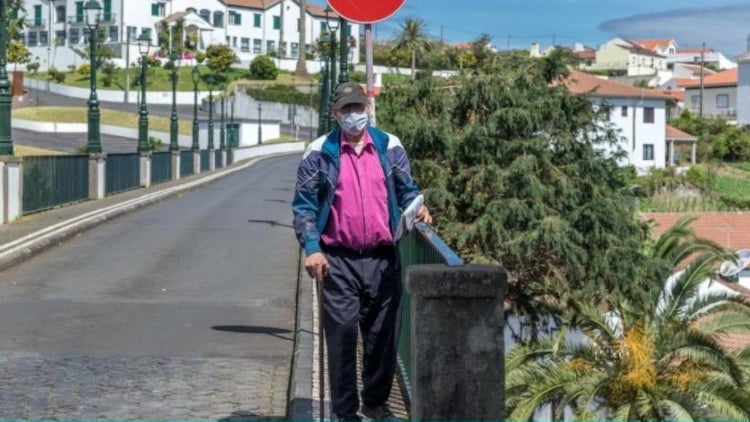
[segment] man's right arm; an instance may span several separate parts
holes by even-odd
[[[320,234],[317,227],[317,217],[319,212],[320,184],[320,174],[319,153],[308,150],[299,165],[297,175],[297,180],[292,207],[294,218],[294,227],[296,235],[307,256],[320,252]]]

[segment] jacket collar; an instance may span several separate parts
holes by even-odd
[[[322,151],[324,152],[338,164],[340,153],[340,142],[341,132],[340,128],[337,128],[329,133],[322,147]],[[376,128],[368,126],[366,128],[379,154],[384,154],[387,152],[388,142],[388,135],[384,132]]]

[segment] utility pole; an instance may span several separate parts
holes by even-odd
[[[703,118],[704,98],[704,71],[705,49],[705,41],[702,45],[701,53],[700,72],[700,88],[699,101],[700,99],[699,106],[699,117]]]

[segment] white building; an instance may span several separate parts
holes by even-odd
[[[622,71],[628,76],[645,76],[657,74],[659,71],[667,69],[666,57],[645,48],[630,41],[619,38],[613,38],[604,44],[596,51],[595,60],[591,65],[586,67],[586,69],[593,70],[603,70]]]
[[[588,95],[592,102],[599,107],[605,107],[609,110],[607,120],[618,130],[620,137],[619,145],[628,155],[620,164],[635,166],[639,174],[643,174],[654,168],[661,168],[675,164],[675,143],[682,142],[691,144],[691,161],[695,163],[695,138],[667,125],[667,101],[673,98],[669,95],[657,90],[635,87],[603,79],[578,71],[572,71],[565,84],[572,93]]]
[[[739,66],[738,71],[737,94],[737,123],[744,126],[750,125],[750,51],[748,51],[738,57],[738,62]]]
[[[187,33],[185,41],[196,40],[195,48],[200,51],[212,44],[227,44],[238,54],[244,67],[257,55],[272,52],[294,60],[303,52],[313,52],[312,47],[327,28],[326,12],[319,5],[308,2],[305,17],[307,35],[304,48],[299,45],[300,6],[297,0],[127,0],[98,0],[103,8],[100,25],[104,30],[104,43],[114,50],[116,64],[121,67],[133,62],[139,53],[135,40],[143,33],[150,33],[152,41],[151,53],[155,54],[159,48],[159,27],[183,19]],[[83,0],[26,0],[26,27],[23,33],[23,39],[34,61],[38,60],[43,71],[52,66],[64,70],[71,66],[78,66],[84,61],[76,51],[81,52],[86,49],[88,30],[86,26]],[[350,63],[357,63],[359,56],[359,24],[350,24]],[[331,19],[339,17],[331,11]]]

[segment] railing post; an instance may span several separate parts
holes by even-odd
[[[151,185],[151,152],[143,152],[140,156],[140,186],[147,188]]]
[[[5,156],[2,160],[2,202],[3,222],[8,223],[20,218],[23,212],[23,159],[18,157],[10,156]]]
[[[407,268],[405,283],[407,292],[411,295],[410,312],[411,323],[412,397],[411,419],[416,420],[504,420],[504,361],[503,330],[504,316],[503,305],[507,276],[504,270],[498,266],[472,265],[453,267],[438,265],[414,265]]]
[[[193,164],[193,174],[197,175],[201,173],[201,154],[200,150],[197,150],[193,151],[193,159],[194,157]]]
[[[172,149],[171,152],[171,180],[178,180],[181,175],[181,153],[179,149]]]
[[[97,200],[105,198],[106,176],[105,168],[106,162],[106,155],[102,153],[89,154],[89,199]]]

